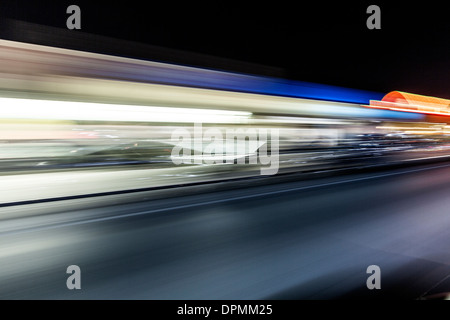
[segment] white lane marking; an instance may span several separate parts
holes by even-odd
[[[420,295],[418,299],[422,299],[432,290],[438,286],[450,277],[450,274],[449,274],[435,284],[429,289],[422,294]],[[448,297],[448,295],[447,294],[446,301]]]
[[[450,159],[450,155],[443,155],[439,156],[435,156],[419,158],[411,159],[407,159],[403,160],[404,162],[409,161],[425,160],[430,159],[444,158],[449,157]]]
[[[360,181],[369,180],[386,177],[424,171],[442,168],[450,166],[450,164],[438,166],[395,172],[377,175],[345,180],[341,180],[327,183],[299,187],[267,192],[229,198],[208,201],[196,203],[163,208],[137,212],[107,217],[84,220],[80,221],[56,224],[39,227],[31,227],[27,229],[15,231],[10,231],[0,232],[0,235],[9,235],[40,231],[71,226],[100,222],[137,216],[175,210],[195,207],[226,202],[247,199],[271,195],[311,189]]]

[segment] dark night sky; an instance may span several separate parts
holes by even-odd
[[[68,15],[64,12],[69,4],[78,4],[82,13],[82,32],[97,34],[155,45],[229,58],[283,68],[288,78],[384,92],[398,90],[450,98],[450,19],[445,2],[409,2],[393,4],[385,1],[359,1],[355,3],[340,1],[328,2],[316,1],[312,3],[296,2],[259,2],[258,7],[224,1],[211,1],[206,4],[170,2],[159,4],[153,1],[130,2],[124,1],[106,4],[94,3],[90,1],[1,1],[0,16],[20,20],[64,28]],[[381,30],[367,30],[366,25],[366,9],[372,3],[381,7]]]

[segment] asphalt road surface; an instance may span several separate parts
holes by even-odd
[[[316,179],[180,196],[174,188],[172,197],[127,203],[103,202],[96,198],[83,199],[92,206],[78,207],[75,200],[0,208],[0,299],[378,299],[415,299],[450,290],[450,163],[442,163],[399,169],[346,175]],[[81,290],[68,290],[66,268],[76,264],[81,270]],[[366,272],[369,265],[379,265],[381,289],[368,290],[366,281],[370,275]]]

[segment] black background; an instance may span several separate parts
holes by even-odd
[[[250,62],[281,68],[287,78],[384,92],[399,90],[442,97],[450,99],[450,48],[449,44],[450,16],[447,12],[446,2],[417,2],[391,3],[383,1],[333,2],[314,1],[266,2],[237,2],[223,1],[197,2],[180,2],[124,1],[105,3],[78,0],[74,1],[2,1],[0,7],[0,17],[21,20],[66,29],[66,8],[73,3],[81,8],[81,30],[70,31],[101,35],[187,51]],[[381,7],[381,30],[368,30],[366,26],[367,15],[366,10],[371,3]],[[85,50],[90,50],[87,42]]]

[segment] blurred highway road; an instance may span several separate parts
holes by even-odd
[[[371,298],[415,299],[431,294],[450,291],[450,203],[449,162],[355,174],[190,195],[127,203],[106,205],[97,198],[83,199],[93,205],[89,208],[78,208],[74,200],[2,208],[0,228],[0,299],[310,299]],[[68,290],[66,286],[66,267],[77,264],[81,269],[81,290]],[[381,270],[381,290],[369,290],[366,286],[368,265],[378,265]]]
[[[45,42],[55,47],[33,44],[47,33],[59,39],[60,33],[31,24],[6,23],[7,30],[22,30],[24,43],[0,39],[0,235],[0,299],[302,299],[377,298],[415,299],[450,291],[449,191],[450,157],[449,99],[398,91],[380,93],[257,75],[239,63],[239,73],[228,72],[206,56],[203,68],[193,67],[202,56],[187,55],[175,65],[152,61],[143,53],[156,49],[113,41],[104,48],[129,47],[144,60],[130,58],[134,54],[109,55],[63,48],[81,48],[71,42],[103,43],[109,39],[92,36]],[[74,265],[81,267],[81,290],[69,290],[66,285],[68,267]],[[369,290],[366,285],[368,267],[374,265],[381,267],[381,290]],[[172,55],[174,51],[161,50],[154,58]]]

